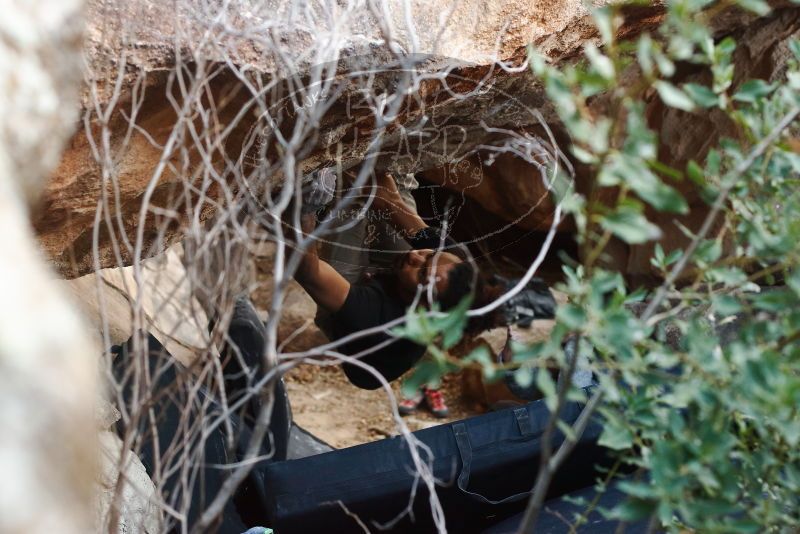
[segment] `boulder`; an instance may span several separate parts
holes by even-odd
[[[209,348],[208,317],[194,296],[181,259],[182,249],[180,244],[171,248],[165,253],[142,262],[141,269],[141,284],[136,284],[136,274],[133,267],[107,268],[77,279],[60,282],[72,292],[75,300],[94,329],[99,347],[123,343],[128,340],[138,325],[154,335],[176,359],[186,366],[190,366],[196,359],[211,354],[218,355],[214,348]],[[141,307],[141,319],[135,320],[134,309]]]
[[[304,149],[298,165],[305,169],[339,161],[344,169],[362,163],[375,132],[375,118],[359,96],[367,83],[372,93],[392,93],[406,64],[391,66],[392,52],[409,54],[418,73],[414,95],[385,129],[375,167],[401,172],[429,171],[428,178],[460,190],[469,178],[460,173],[480,173],[481,184],[464,191],[490,210],[531,230],[548,226],[553,206],[527,163],[503,156],[490,168],[479,154],[463,162],[463,156],[482,144],[498,143],[509,132],[541,132],[543,120],[562,145],[567,142],[555,113],[529,68],[521,67],[530,42],[554,62],[573,61],[585,43],[598,39],[584,4],[580,0],[524,1],[451,0],[435,3],[388,1],[380,14],[363,5],[336,8],[336,27],[319,5],[298,13],[287,0],[260,7],[249,4],[201,4],[188,0],[165,4],[151,0],[90,0],[85,45],[89,69],[81,98],[84,127],[73,136],[32,220],[43,247],[62,276],[73,277],[104,267],[130,264],[135,258],[158,254],[220,209],[238,209],[244,173],[264,124],[257,119],[268,108],[285,131],[295,125],[294,117],[323,97],[309,77],[307,92],[278,83],[276,96],[262,96],[257,88],[268,80],[284,79],[296,73],[312,75],[318,65],[346,80],[318,123],[318,133]],[[735,60],[741,76],[773,77],[782,67],[786,39],[797,30],[798,8],[778,1],[774,14],[760,19],[734,9],[720,11],[713,23],[719,34],[733,34],[742,44]],[[691,116],[665,108],[654,94],[648,101],[648,115],[661,136],[664,161],[681,169],[688,159],[702,159],[709,143],[729,127],[712,114]],[[662,2],[628,10],[619,35],[629,36],[654,28],[664,15]],[[651,245],[631,248],[616,243],[614,263],[625,273],[648,274]],[[671,217],[652,215],[665,231],[662,245],[672,249],[684,242]],[[688,189],[692,212],[680,221],[693,228],[708,208]],[[369,83],[346,75],[366,66],[378,72]],[[284,169],[269,167],[265,183],[280,184]],[[701,75],[682,71],[677,82]],[[578,173],[581,188],[594,178]],[[268,23],[273,34],[258,33]],[[265,155],[278,155],[271,145]],[[444,168],[455,161],[462,167]]]
[[[300,166],[307,168],[340,160],[344,168],[359,164],[368,152],[375,120],[360,94],[369,82],[373,93],[391,92],[405,66],[385,67],[394,52],[411,54],[417,72],[427,74],[417,79],[419,99],[411,99],[386,128],[376,166],[409,173],[439,166],[498,136],[490,128],[520,129],[539,124],[538,110],[549,123],[558,121],[527,68],[517,68],[524,61],[526,43],[535,42],[556,61],[570,57],[594,33],[580,0],[554,0],[536,4],[522,0],[414,2],[386,1],[385,12],[373,13],[366,4],[337,5],[336,26],[320,5],[298,13],[287,0],[264,5],[200,3],[186,0],[165,4],[151,0],[92,0],[88,2],[88,25],[85,42],[88,70],[81,98],[82,127],[71,139],[32,219],[42,246],[62,276],[72,278],[104,267],[128,265],[135,259],[158,254],[180,238],[189,226],[196,228],[216,210],[235,208],[237,200],[226,192],[239,188],[248,153],[242,154],[244,143],[253,141],[258,117],[267,109],[284,111],[283,129],[293,126],[293,117],[319,95],[313,91],[297,94],[296,102],[260,94],[257,87],[272,78],[282,79],[320,64],[342,74],[368,66],[377,71],[376,80],[350,79],[326,112]],[[624,31],[637,31],[657,22],[658,2],[635,17]],[[270,169],[268,183],[280,183],[283,169]],[[266,35],[259,29],[267,23],[273,33]]]
[[[452,354],[458,357],[465,357],[479,347],[484,347],[492,359],[502,352],[506,344],[509,332],[513,341],[526,346],[549,339],[555,320],[535,320],[528,329],[513,325],[508,329],[504,327],[491,329],[461,343],[456,347]],[[474,403],[487,409],[521,402],[521,399],[512,392],[503,380],[487,381],[481,369],[473,368],[468,368],[461,372],[462,390],[464,397]],[[552,290],[553,295],[559,305],[566,303],[567,299],[565,294],[556,290]]]
[[[137,284],[133,267],[108,268],[74,279],[57,282],[71,293],[74,301],[94,330],[97,346],[107,346],[125,343],[134,331],[134,308],[139,297],[142,314],[142,326],[156,337],[175,358],[186,366],[210,354],[218,357],[218,351],[211,343],[208,331],[209,319],[206,306],[197,297],[198,293],[186,268],[183,245],[177,244],[158,256],[145,260],[141,266],[141,284]],[[296,352],[308,350],[327,341],[314,322],[317,306],[297,282],[291,281],[284,292],[277,341],[282,352]],[[258,284],[251,280],[242,286],[243,290],[253,289],[252,298],[259,308],[263,320],[267,321],[273,290],[273,277],[275,246],[269,242],[255,248],[251,259],[258,273]]]

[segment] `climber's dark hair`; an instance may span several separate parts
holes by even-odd
[[[479,273],[476,267],[470,262],[465,261],[454,266],[448,273],[448,283],[445,291],[438,295],[436,300],[444,311],[451,309],[460,303],[465,297],[473,292],[473,283],[475,279],[480,283]]]
[[[474,309],[484,306],[494,298],[496,293],[492,280],[484,275],[472,261],[464,261],[451,269],[448,274],[448,283],[445,291],[438,295],[437,301],[443,311],[450,310],[460,303],[466,296],[471,294],[473,298],[470,308]],[[470,318],[466,327],[467,333],[475,333],[496,327],[495,314],[489,314],[485,316]]]

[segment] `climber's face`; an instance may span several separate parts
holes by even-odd
[[[401,295],[409,300],[413,299],[419,285],[426,286],[432,281],[435,285],[435,294],[442,294],[447,288],[449,271],[456,265],[463,261],[452,253],[440,252],[430,249],[421,250],[412,250],[402,256],[397,266],[397,277]]]

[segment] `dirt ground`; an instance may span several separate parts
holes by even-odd
[[[339,366],[323,367],[311,365],[302,365],[288,373],[285,378],[294,418],[299,425],[336,448],[341,448],[372,441],[398,434],[397,426],[391,415],[390,406],[385,390],[364,390],[351,385]],[[483,412],[481,407],[464,399],[461,393],[461,376],[450,375],[444,378],[442,390],[450,411],[450,417],[443,419],[435,418],[422,407],[416,413],[403,417],[412,432],[446,422],[460,419]],[[400,380],[391,384],[399,400]]]

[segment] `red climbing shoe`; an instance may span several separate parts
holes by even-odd
[[[422,402],[424,397],[421,391],[418,391],[413,398],[409,398],[403,399],[398,403],[398,410],[401,415],[409,415],[417,411]]]
[[[423,391],[426,403],[429,409],[434,416],[438,418],[446,418],[449,414],[449,410],[446,405],[442,393],[438,390],[427,388],[423,388]]]

